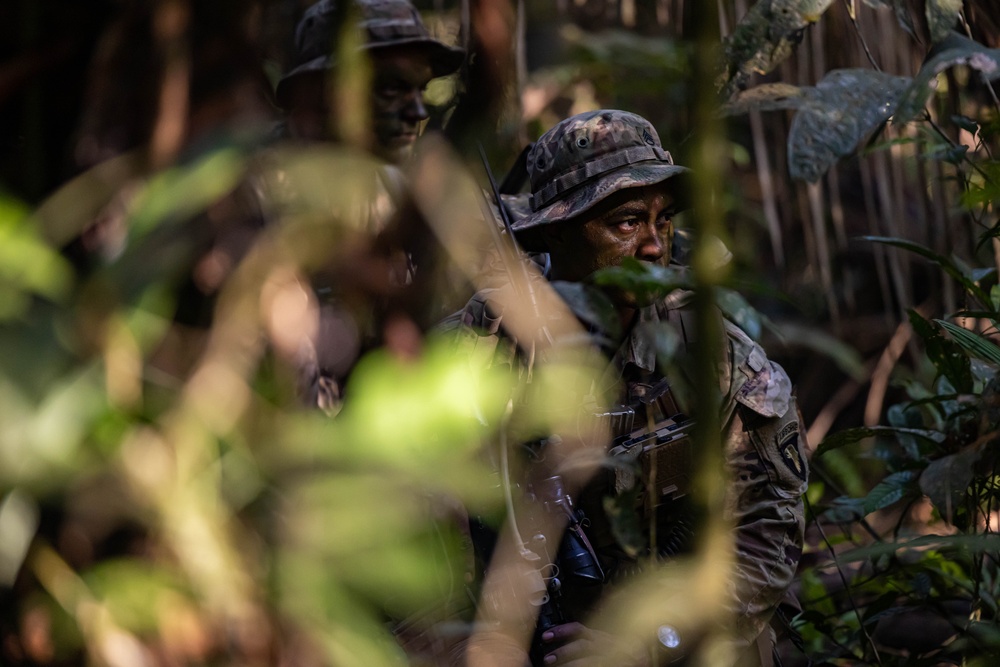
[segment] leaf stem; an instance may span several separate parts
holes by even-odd
[[[814,523],[831,556],[832,561],[835,566],[839,577],[844,587],[845,593],[853,611],[858,620],[860,630],[866,639],[873,653],[876,662],[879,666],[883,664],[876,645],[873,639],[866,628],[860,612],[852,594],[850,585],[839,562],[836,552],[829,540],[819,521],[815,519],[815,513],[812,511],[811,504],[805,494],[803,498],[808,510],[814,517]]]
[[[881,73],[881,69],[875,60],[864,37],[861,32],[860,27],[855,16],[850,10],[850,0],[843,0],[845,5],[848,9],[848,15],[852,24],[854,27],[867,58],[874,68]]]

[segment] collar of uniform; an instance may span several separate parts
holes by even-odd
[[[620,381],[626,368],[631,364],[649,372],[655,371],[657,363],[655,336],[650,335],[650,330],[660,323],[668,321],[669,311],[682,308],[690,301],[693,293],[688,290],[676,290],[657,302],[640,310],[636,321],[614,356],[609,367],[604,386],[608,388]]]

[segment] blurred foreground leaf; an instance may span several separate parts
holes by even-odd
[[[0,191],[0,322],[24,316],[27,312],[33,297],[40,296],[53,300],[59,300],[64,297],[71,284],[72,274],[68,264],[38,233],[25,205]]]

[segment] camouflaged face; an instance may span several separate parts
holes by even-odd
[[[447,45],[431,37],[416,8],[407,0],[352,0],[360,16],[358,27],[366,32],[367,38],[366,49],[374,49],[407,46],[418,46],[428,51],[434,76],[443,76],[456,71],[461,65],[465,53],[463,49]],[[332,67],[334,61],[332,55],[337,7],[335,0],[321,0],[308,8],[296,28],[294,61],[295,65],[278,84],[278,97],[280,102],[282,85],[291,78],[305,72],[322,70]]]
[[[675,164],[669,152],[663,149],[655,129],[647,120],[633,113],[615,110],[598,110],[577,115],[562,121],[542,136],[528,153],[527,166],[532,192],[530,203],[532,212],[514,224],[514,230],[520,236],[531,236],[525,232],[541,225],[568,220],[577,217],[611,194],[623,189],[657,184],[688,170]]]

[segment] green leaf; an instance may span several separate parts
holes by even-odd
[[[945,439],[945,435],[937,431],[921,429],[903,428],[884,426],[873,426],[853,428],[838,432],[825,438],[813,455],[820,456],[829,451],[849,445],[871,437],[892,437],[902,434],[910,435],[936,443],[942,443]]]
[[[982,173],[977,173],[975,177],[969,180],[964,191],[961,195],[961,204],[968,209],[974,209],[981,206],[987,206],[1000,199],[1000,162],[993,160],[987,160],[978,162],[978,170]],[[1000,234],[1000,221],[989,230],[981,236],[980,245]]]
[[[72,270],[57,250],[42,239],[28,214],[26,205],[0,191],[0,320],[9,319],[21,316],[27,311],[32,296],[41,296],[58,301],[66,295],[72,282]]]
[[[166,569],[141,560],[124,558],[102,561],[82,577],[97,598],[106,604],[113,618],[126,629],[135,632],[151,632],[157,629],[161,620],[164,604],[169,603],[177,604],[176,600],[183,599],[183,590],[177,577]]]
[[[927,535],[908,540],[879,542],[871,545],[843,552],[837,558],[842,563],[863,561],[884,556],[896,556],[903,552],[922,552],[932,548],[945,553],[966,556],[977,554],[988,554],[1000,551],[1000,533],[979,534]]]
[[[738,325],[752,340],[760,340],[763,316],[739,293],[731,289],[719,288],[716,293],[716,303],[727,318]]]
[[[887,418],[889,425],[896,428],[913,429],[923,430],[924,425],[921,413],[910,404],[894,404],[887,411]],[[925,441],[904,432],[897,432],[896,436],[897,440],[910,460],[917,461],[922,460],[924,453],[921,444]]]
[[[171,168],[153,177],[136,198],[130,221],[130,237],[133,241],[143,237],[159,224],[184,220],[204,210],[236,187],[246,170],[246,162],[241,152],[233,148],[223,148],[200,157],[191,163]]]
[[[829,72],[813,89],[804,89],[805,100],[794,117],[788,139],[789,170],[793,178],[814,182],[820,178],[839,158],[853,153],[860,142],[889,118],[895,110],[898,97],[910,83],[910,79],[864,69],[842,69]]]
[[[613,287],[627,292],[633,295],[641,302],[651,302],[655,299],[665,296],[678,289],[690,287],[690,279],[686,272],[673,267],[666,267],[639,261],[633,258],[626,258],[620,266],[601,269],[593,274],[592,280],[595,284],[606,287]]]
[[[909,319],[914,330],[923,340],[928,357],[934,365],[940,375],[946,377],[958,393],[971,393],[973,383],[969,360],[962,347],[941,335],[931,324],[914,310],[909,310]]]
[[[956,27],[963,4],[963,0],[926,0],[925,10],[931,42],[936,43],[942,40]]]
[[[0,586],[13,587],[15,580],[37,531],[40,517],[39,509],[30,496],[15,488],[8,492],[0,501],[0,532],[4,537],[0,545]]]
[[[979,71],[988,81],[1000,77],[1000,49],[990,49],[972,40],[952,33],[943,44],[946,48],[925,62],[909,87],[900,98],[894,119],[895,123],[907,123],[920,114],[931,92],[932,85],[939,74],[945,70],[958,65],[964,65]]]
[[[955,342],[967,351],[985,361],[1000,366],[1000,348],[996,345],[981,335],[947,321],[935,319],[935,322],[949,333]]]
[[[865,498],[864,509],[866,514],[885,508],[897,502],[905,497],[914,495],[917,490],[916,479],[918,474],[913,471],[901,471],[888,476],[873,488]]]
[[[960,507],[974,476],[974,468],[982,454],[980,446],[969,446],[957,453],[946,456],[931,462],[920,476],[919,484],[923,493],[929,497],[946,521],[952,523],[956,510]]]
[[[988,295],[959,268],[954,261],[929,249],[917,243],[903,239],[887,237],[864,236],[860,239],[901,248],[917,254],[933,262],[939,266],[950,276],[959,282],[973,296],[983,305],[988,305],[990,301]]]

